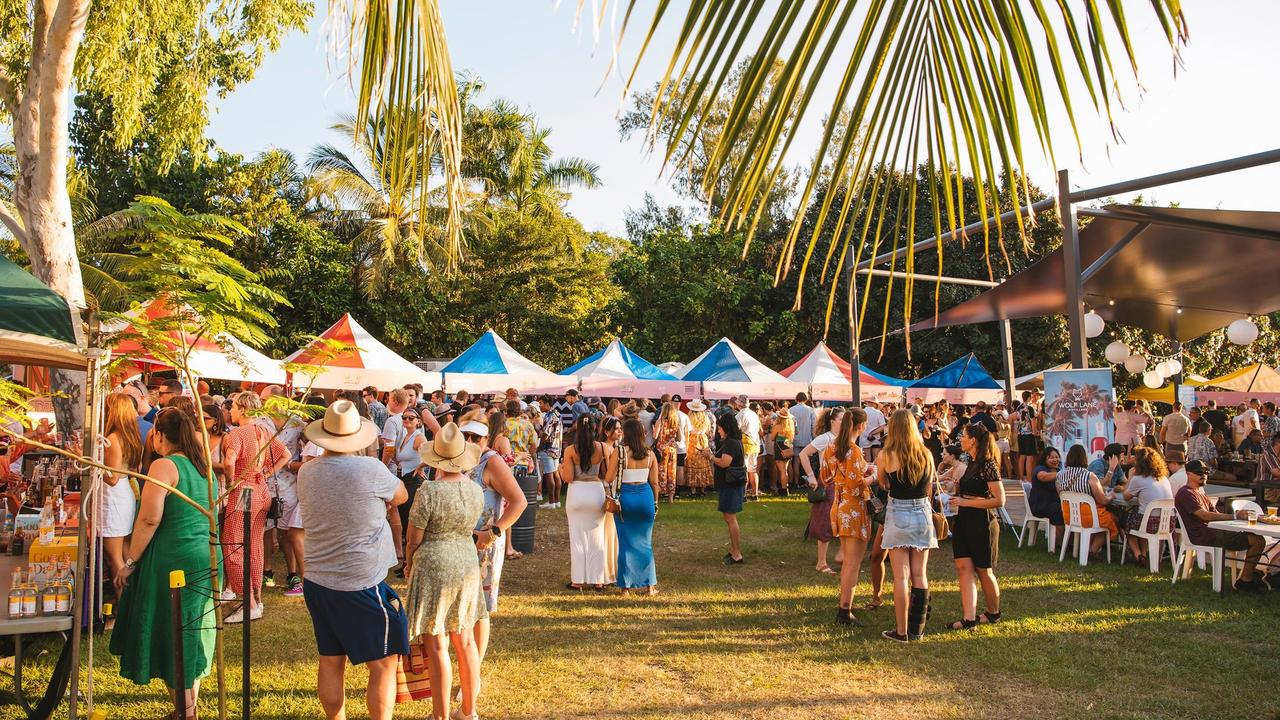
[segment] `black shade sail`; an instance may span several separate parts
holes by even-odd
[[[1225,326],[1242,317],[1280,311],[1280,213],[1113,205],[1100,210],[1078,209],[1079,214],[1093,218],[1079,233],[1084,302],[1108,321],[1137,327],[1185,342]],[[989,291],[911,326],[912,331],[1009,319],[1020,319],[1066,313],[1067,306],[1062,249],[1058,249]]]

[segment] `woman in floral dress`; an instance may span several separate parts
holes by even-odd
[[[680,425],[677,406],[673,403],[668,403],[663,406],[654,428],[655,448],[659,462],[658,480],[660,493],[666,496],[668,503],[673,502],[676,488],[677,470],[677,445],[679,441]]]
[[[686,457],[686,480],[692,495],[701,496],[713,483],[713,475],[710,461],[706,459],[702,451],[710,448],[710,439],[714,430],[714,423],[711,416],[707,411],[707,405],[696,399],[689,403],[691,429],[689,433],[687,444],[688,450]]]
[[[866,476],[867,466],[857,442],[868,419],[865,411],[855,407],[846,412],[835,440],[822,451],[822,475],[832,492],[831,521],[832,535],[839,539],[842,562],[837,623],[865,626],[851,611],[852,596],[859,579],[862,558],[871,537],[871,519],[866,505],[870,497]]]

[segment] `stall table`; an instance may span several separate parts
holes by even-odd
[[[29,714],[31,707],[22,686],[23,652],[23,641],[26,636],[56,633],[62,635],[65,642],[66,635],[72,628],[72,614],[64,614],[38,617],[0,620],[0,636],[12,636],[14,640],[14,695],[21,708]],[[7,597],[12,585],[12,576],[15,568],[28,565],[27,555],[20,556],[0,555],[0,597]]]

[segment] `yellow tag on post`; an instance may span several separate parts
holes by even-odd
[[[184,570],[175,570],[170,572],[169,577],[169,586],[171,589],[185,587],[186,583]]]

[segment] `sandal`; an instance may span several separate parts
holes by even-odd
[[[993,613],[988,611],[984,611],[977,621],[981,624],[995,624],[1000,621],[1001,613],[997,612]]]
[[[570,582],[565,585],[567,589],[580,592],[583,591],[583,586]]]
[[[513,550],[505,555],[505,559],[510,560],[519,558],[523,557],[523,553],[518,551]]]
[[[829,566],[824,566],[820,568],[815,569],[822,574],[833,575],[837,574],[837,572]]]
[[[869,611],[877,609],[883,605],[884,601],[879,598],[874,598],[861,605],[861,609]]]
[[[947,625],[947,629],[954,630],[968,630],[972,631],[979,623],[978,620],[967,620],[962,618]]]

